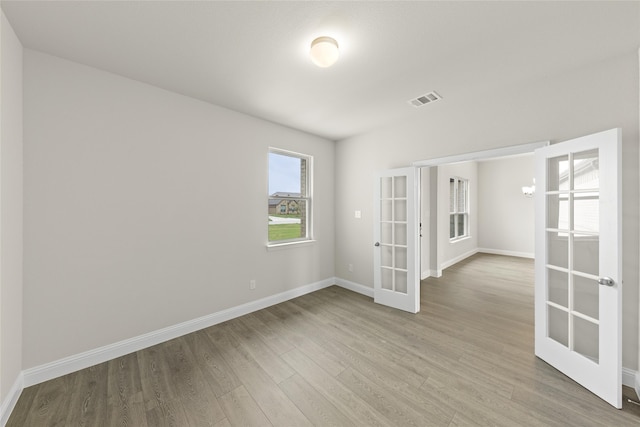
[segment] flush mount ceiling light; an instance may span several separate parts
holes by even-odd
[[[310,56],[314,64],[320,67],[325,68],[334,64],[337,60],[339,56],[338,44],[336,40],[330,37],[323,36],[315,39],[311,42]]]

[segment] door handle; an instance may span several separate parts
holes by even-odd
[[[615,282],[612,278],[608,277],[602,277],[598,279],[598,283],[599,285],[608,286],[614,286]]]
[[[374,245],[374,246],[379,247],[380,245],[379,241],[378,243],[377,241]]]

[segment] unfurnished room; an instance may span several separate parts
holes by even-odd
[[[639,426],[640,415],[640,1],[34,1],[0,0],[0,426],[543,426]]]

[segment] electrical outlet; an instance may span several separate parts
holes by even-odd
[[[348,268],[349,272],[353,272],[354,270],[353,264],[348,264]]]
[[[256,289],[256,280],[250,280],[249,289],[253,290]]]

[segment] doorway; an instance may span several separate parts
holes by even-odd
[[[422,168],[420,201],[421,211],[421,279],[441,276],[444,269],[478,252],[532,258],[534,254],[534,204],[532,195],[523,194],[522,187],[533,187],[533,151],[537,148],[548,145],[547,141],[418,162],[413,165]],[[456,224],[463,223],[451,209],[462,209],[454,206],[461,195],[451,199],[453,180],[458,178],[466,179],[468,183],[467,200],[457,204],[466,206],[468,232],[460,238]]]
[[[622,283],[621,242],[621,156],[621,142],[620,129],[612,129],[550,146],[535,147],[535,175],[541,187],[535,201],[538,212],[535,221],[535,352],[537,356],[617,408],[621,408],[621,327]],[[458,204],[471,204],[471,200],[458,200],[457,178],[444,176],[442,171],[451,160],[438,159],[434,161],[420,162],[413,165],[438,167],[436,199],[436,236],[431,236],[429,248],[436,251],[437,276],[441,274],[446,262],[456,262],[460,260],[442,262],[446,247],[442,242],[442,213],[449,211],[450,225],[449,243],[458,243]],[[485,152],[457,157],[453,163],[489,157]],[[440,195],[443,183],[451,183],[449,203]],[[431,262],[434,258],[429,250],[425,258]],[[430,199],[429,212],[433,213],[433,204]],[[524,195],[533,192],[522,187]],[[477,249],[478,244],[466,236]],[[470,255],[462,254],[462,259]]]

